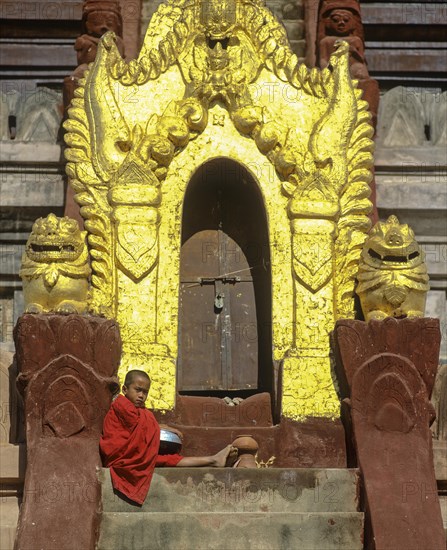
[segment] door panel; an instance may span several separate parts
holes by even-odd
[[[220,316],[214,313],[214,304],[215,294],[213,285],[197,285],[193,286],[189,283],[181,283],[181,310],[186,313],[181,317],[181,353],[182,363],[180,385],[180,390],[190,390],[225,389],[223,385],[221,367],[221,329]]]
[[[271,339],[267,338],[261,348],[257,335],[259,322],[265,322],[264,315],[270,315],[270,273],[268,265],[268,246],[265,254],[267,238],[265,215],[260,195],[253,181],[249,184],[241,176],[241,168],[225,171],[228,161],[220,159],[209,164],[218,169],[198,171],[188,186],[183,209],[180,285],[178,387],[179,391],[231,391],[244,390],[255,391],[259,389],[260,367],[271,363],[271,358],[266,356],[265,349],[271,357]],[[271,374],[262,372],[262,390],[267,390]],[[259,361],[259,349],[264,353]],[[245,179],[248,174],[242,169]],[[252,276],[258,272],[257,280]],[[256,300],[262,300],[258,307]]]
[[[254,296],[253,281],[242,281],[228,286],[228,290],[231,313],[231,323],[228,328],[224,326],[225,346],[231,353],[231,378],[228,389],[234,390],[239,389],[254,389],[258,387],[258,351],[256,313]]]

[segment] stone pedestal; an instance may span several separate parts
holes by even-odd
[[[334,337],[338,366],[346,378],[346,390],[349,396],[343,401],[349,410],[352,424],[352,437],[359,466],[363,477],[371,530],[369,543],[375,542],[375,550],[416,548],[420,549],[443,550],[445,546],[443,526],[434,470],[432,440],[429,426],[434,417],[434,409],[429,401],[437,369],[440,340],[439,319],[396,319],[390,318],[383,321],[368,322],[345,320],[337,322]]]
[[[230,406],[221,398],[177,395],[175,410],[167,413],[154,411],[159,423],[168,424],[179,429],[184,437],[182,452],[185,456],[208,456],[214,454],[240,436],[248,434],[255,438],[259,445],[258,459],[265,461],[275,455],[274,467],[283,468],[343,468],[347,465],[344,427],[339,419],[312,417],[297,421],[282,416],[278,425],[273,425],[270,393],[261,393],[246,398],[236,405]]]
[[[25,404],[27,448],[27,465],[23,501],[20,512],[16,544],[18,550],[41,548],[52,550],[93,549],[98,535],[98,516],[100,497],[97,469],[101,467],[99,441],[104,417],[110,405],[112,393],[118,389],[118,380],[114,377],[120,360],[121,344],[118,327],[114,321],[88,316],[68,315],[23,315],[18,321],[15,331],[16,355],[19,373],[17,383]]]

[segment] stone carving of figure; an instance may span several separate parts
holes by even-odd
[[[102,35],[109,31],[113,31],[117,36],[117,46],[121,54],[124,55],[124,44],[122,38],[122,21],[119,2],[112,0],[88,0],[84,3],[83,10],[83,17],[82,21],[84,34],[78,37],[73,48],[76,50],[78,66],[72,74],[64,79],[64,101],[65,109],[68,108],[73,97],[78,80],[82,77],[89,64],[95,60],[97,50],[100,39]]]
[[[363,29],[359,4],[356,0],[323,0],[320,6],[317,43],[318,49],[318,63],[321,68],[325,68],[328,64],[330,56],[334,51],[337,40],[343,40],[349,43],[350,51],[350,68],[351,76],[359,81],[359,86],[364,92],[363,97],[369,104],[373,119],[373,124],[375,128],[378,107],[379,93],[377,82],[370,78],[365,57]]]
[[[350,66],[351,76],[360,80],[369,78],[369,74],[366,65],[363,40],[359,35],[361,34],[361,24],[359,15],[348,9],[331,9],[323,15],[326,35],[321,40],[319,44],[320,60],[320,66],[323,68],[328,65],[330,55],[335,51],[335,42],[340,38],[348,42],[350,49]]]
[[[121,54],[124,52],[124,46],[122,38],[122,22],[119,4],[118,2],[99,0],[88,0],[85,5],[83,15],[85,34],[81,35],[76,41],[74,46],[77,54],[78,65],[87,64],[94,61],[99,41],[102,35],[109,31],[113,31],[117,36],[117,44]]]

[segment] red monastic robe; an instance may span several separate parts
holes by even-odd
[[[100,448],[103,459],[104,466],[110,468],[113,487],[131,500],[139,504],[143,504],[148,492],[155,466],[175,466],[181,459],[181,455],[167,455],[158,457],[158,453],[160,437],[160,428],[152,412],[144,408],[138,408],[124,396],[120,395],[114,401],[104,420],[103,434],[100,440]]]

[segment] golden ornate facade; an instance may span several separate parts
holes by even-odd
[[[282,411],[287,417],[338,416],[339,403],[331,376],[328,335],[337,319],[354,317],[354,282],[361,250],[369,228],[372,133],[367,105],[348,71],[348,45],[341,41],[326,70],[307,69],[290,50],[284,29],[259,0],[227,1],[172,0],[161,6],[151,21],[139,58],[126,64],[119,55],[112,32],[103,37],[96,58],[75,93],[67,123],[67,171],[85,222],[92,261],[91,311],[118,319],[124,344],[120,375],[132,367],[142,367],[152,376],[151,406],[170,410],[175,404],[176,363],[178,344],[179,276],[183,197],[191,177],[205,162],[218,158],[232,159],[250,171],[262,194],[267,216],[271,262],[273,358],[283,362],[282,387]]]

